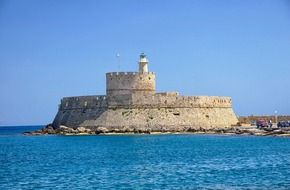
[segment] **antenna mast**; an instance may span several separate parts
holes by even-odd
[[[118,71],[120,71],[120,54],[118,53],[116,54],[117,60]]]

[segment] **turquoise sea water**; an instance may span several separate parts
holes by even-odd
[[[19,133],[23,131],[32,130],[40,126],[34,127],[0,127],[0,189],[134,189],[290,189],[290,138],[272,137],[235,136],[201,135],[139,135],[109,136],[24,136]]]

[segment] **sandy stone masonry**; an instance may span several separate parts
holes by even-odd
[[[141,93],[147,93],[154,94],[155,92],[155,74],[152,72],[141,73],[135,72],[112,72],[106,74],[107,95],[120,95],[124,94]]]
[[[194,129],[226,128],[230,127],[238,122],[238,121],[232,109],[232,102],[230,97],[204,96],[181,96],[176,92],[170,92],[156,93],[155,86],[155,74],[152,72],[148,72],[148,61],[145,55],[141,54],[139,62],[139,72],[111,72],[106,74],[107,95],[68,97],[62,98],[59,110],[53,122],[53,127],[58,128],[61,124],[73,128],[84,127],[96,130],[100,127],[109,131],[117,131],[124,132],[140,130],[141,131],[158,131],[162,132],[169,131],[186,131]]]
[[[87,109],[110,108],[110,109],[119,108],[231,108],[231,98],[227,97],[220,97],[198,96],[175,96],[154,94],[152,95],[128,94],[124,95],[112,96],[89,96],[69,97],[63,98],[61,102],[59,110]]]

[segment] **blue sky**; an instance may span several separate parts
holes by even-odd
[[[157,91],[178,91],[184,95],[212,95],[231,96],[233,100],[233,106],[237,115],[272,115],[276,109],[279,114],[290,114],[290,0],[170,0],[166,1],[146,0],[40,0],[0,0],[0,125],[45,124],[52,121],[56,113],[61,97],[68,96],[105,94],[105,73],[118,70],[116,54],[120,53],[121,71],[136,71],[138,56],[142,52],[148,55],[150,70],[157,73]]]

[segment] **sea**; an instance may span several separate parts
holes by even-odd
[[[1,126],[0,131],[0,189],[84,189],[290,189],[290,138],[284,137],[274,137],[207,135],[127,135],[95,136],[26,136],[21,133],[25,131],[30,131],[41,128],[43,126],[13,126],[5,127]]]

